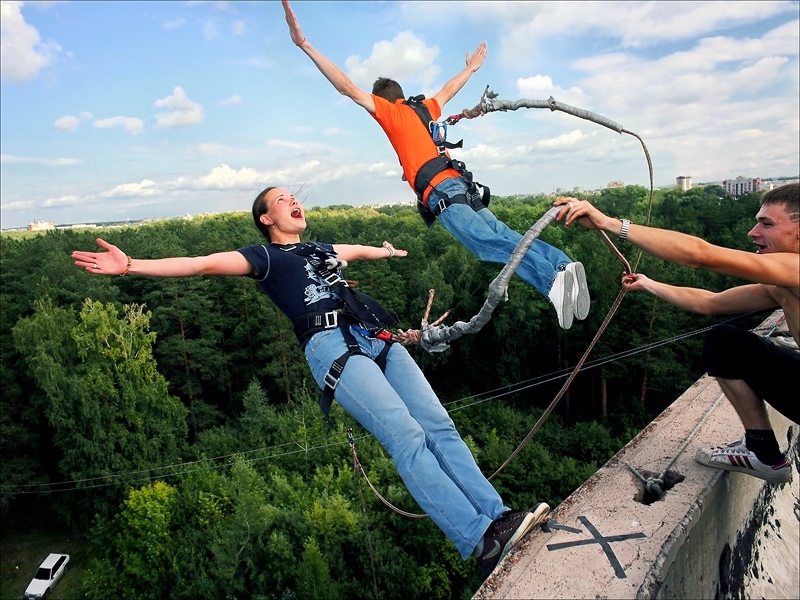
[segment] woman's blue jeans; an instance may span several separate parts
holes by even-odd
[[[496,491],[480,470],[449,416],[412,357],[401,344],[393,344],[388,354],[385,373],[369,358],[355,354],[349,358],[335,391],[336,401],[377,439],[389,452],[405,484],[419,505],[454,544],[465,560],[469,557],[492,521],[500,517],[507,509]],[[315,380],[320,386],[333,361],[346,352],[346,344],[339,328],[315,334],[306,345],[305,354]],[[368,356],[375,359],[386,342],[367,338],[352,330],[362,351]]]
[[[522,235],[497,219],[491,211],[485,208],[476,212],[466,204],[452,204],[438,215],[439,222],[468,250],[482,261],[506,264]],[[564,252],[544,242],[537,239],[523,258],[516,272],[522,280],[536,288],[540,293],[547,297],[557,272],[564,269],[572,261]],[[445,195],[451,197],[468,192],[466,182],[461,178],[452,177],[444,180],[431,190],[428,201],[430,207]]]

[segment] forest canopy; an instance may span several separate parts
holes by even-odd
[[[262,242],[248,213],[231,213],[118,228],[50,231],[35,235],[0,236],[2,480],[0,503],[4,518],[41,510],[87,534],[97,550],[83,585],[88,598],[310,597],[458,598],[472,594],[482,579],[472,560],[466,563],[430,520],[407,519],[389,510],[366,489],[362,498],[345,429],[353,427],[358,455],[371,480],[394,505],[420,513],[381,446],[336,405],[330,429],[317,407],[318,393],[290,324],[249,277],[202,277],[179,279],[92,276],[72,264],[71,251],[94,249],[99,236],[136,258],[203,255]],[[490,323],[477,335],[462,337],[441,355],[410,349],[487,475],[493,472],[527,434],[586,349],[619,292],[622,267],[596,233],[559,224],[547,227],[540,238],[584,263],[593,305],[588,318],[564,332],[547,300],[516,277]],[[629,293],[581,372],[543,429],[494,482],[507,503],[524,508],[540,500],[556,506],[702,374],[699,359],[703,329],[726,318],[688,314],[645,294]],[[337,207],[307,209],[307,240],[376,245],[386,240],[410,253],[408,257],[349,265],[344,275],[401,317],[401,328],[418,327],[431,288],[436,289],[435,316],[450,308],[452,319],[468,320],[480,307],[501,265],[480,263],[437,224],[428,229],[411,206]],[[748,250],[759,196],[727,197],[719,186],[657,190],[650,224],[697,235],[715,244]],[[726,276],[669,265],[623,244],[618,246],[638,272],[669,283],[718,290],[742,283]],[[645,223],[649,190],[630,185],[587,197],[606,213]],[[523,233],[552,206],[553,197],[492,198],[491,210],[511,227]],[[764,315],[750,315],[747,324],[757,324]]]

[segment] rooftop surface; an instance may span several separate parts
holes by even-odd
[[[548,525],[529,534],[500,564],[475,595],[475,599],[522,598],[596,598],[729,597],[741,591],[745,597],[800,598],[800,485],[798,447],[798,427],[774,411],[769,414],[780,443],[791,450],[794,476],[789,484],[770,484],[746,474],[730,473],[702,466],[694,460],[695,451],[702,446],[720,445],[743,436],[743,426],[713,377],[700,379],[567,499],[552,511]],[[664,487],[670,487],[659,499],[645,505],[645,485],[631,468],[646,479],[664,473]],[[764,323],[777,323],[782,313],[778,311]]]

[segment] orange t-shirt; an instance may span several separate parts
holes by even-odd
[[[430,133],[414,110],[400,99],[392,103],[383,98],[372,94],[376,110],[373,116],[386,134],[399,159],[406,180],[413,189],[416,175],[423,164],[439,155],[438,148],[434,143]],[[423,200],[426,204],[431,188],[447,178],[460,177],[458,171],[448,168],[434,177],[429,188],[423,192]],[[435,99],[426,99],[422,102],[428,109],[433,120],[437,120],[441,114],[441,109]]]

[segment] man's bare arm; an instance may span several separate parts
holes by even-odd
[[[628,242],[657,257],[689,268],[701,268],[759,283],[796,288],[800,286],[800,255],[793,253],[777,253],[759,254],[726,248],[711,244],[699,238],[678,232],[630,223],[627,236]],[[590,203],[572,198],[561,198],[554,204],[565,206],[565,210],[559,214],[558,219],[565,219],[566,228],[576,221],[585,228],[605,231],[615,237],[620,235],[622,226],[621,220],[607,216]]]
[[[303,34],[298,21],[288,1],[284,0],[282,2],[292,41],[308,55],[320,71],[329,81],[339,93],[348,97],[371,113],[375,114],[375,104],[371,95],[354,84],[350,78],[336,65],[312,46]]]
[[[446,83],[440,91],[433,96],[441,109],[457,94],[470,78],[482,65],[488,52],[487,44],[484,42],[479,45],[474,54],[466,53],[466,67],[458,74]]]
[[[627,291],[645,291],[675,306],[692,312],[709,315],[714,314],[732,314],[772,308],[779,305],[763,284],[753,284],[740,286],[716,293],[704,289],[674,286],[651,279],[641,274],[626,275],[623,279],[623,284]]]

